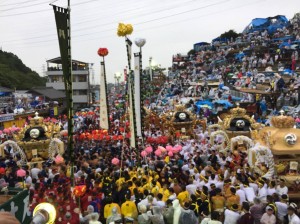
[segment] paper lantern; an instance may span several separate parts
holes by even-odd
[[[86,186],[85,185],[81,185],[79,186],[75,186],[73,192],[73,194],[77,197],[81,197],[85,194],[86,190]]]
[[[55,163],[58,164],[62,164],[64,162],[64,158],[60,155],[57,155],[55,158]]]
[[[142,157],[144,157],[148,154],[147,153],[146,151],[142,151],[141,154]]]
[[[148,154],[151,153],[153,150],[151,146],[148,146],[148,148],[147,146],[145,150]]]
[[[162,153],[161,150],[157,149],[155,152],[156,157],[157,156],[161,156]]]
[[[17,176],[20,177],[25,177],[26,175],[26,171],[22,169],[19,169],[17,172]]]
[[[107,48],[99,48],[97,53],[98,53],[99,56],[104,57],[108,55],[108,53],[109,53]]]
[[[140,46],[140,48],[144,46],[146,42],[146,39],[142,38],[137,38],[135,39],[135,43],[139,48]]]
[[[113,158],[111,162],[112,162],[113,165],[118,165],[120,161],[119,160],[118,158]]]
[[[5,168],[1,167],[0,170],[0,174],[5,174]]]
[[[169,151],[168,154],[168,156],[172,157],[173,156],[173,152],[171,151]]]

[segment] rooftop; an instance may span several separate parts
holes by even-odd
[[[52,59],[47,60],[48,63],[61,64],[62,64],[62,62],[61,57],[57,57]],[[87,66],[89,63],[76,60],[72,60],[72,63],[75,64],[79,65],[80,66]]]
[[[53,100],[56,99],[61,99],[66,97],[65,93],[61,91],[55,89],[51,87],[35,87],[28,91],[30,93],[34,93],[40,95],[42,95],[48,98]]]

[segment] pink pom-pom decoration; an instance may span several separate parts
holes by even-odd
[[[296,121],[298,124],[300,122],[300,118],[296,118],[295,122]]]
[[[141,154],[142,157],[144,157],[148,154],[147,153],[146,151],[142,151]]]
[[[157,156],[161,156],[162,153],[161,150],[157,149],[155,152],[156,157]]]
[[[166,148],[162,147],[163,146],[158,146],[158,151],[159,149],[162,153],[166,152]]]
[[[113,158],[111,162],[112,162],[113,165],[118,165],[120,161],[119,160],[118,158]]]
[[[147,147],[146,148],[145,150],[148,154],[151,153],[153,150],[151,146]]]
[[[17,172],[17,176],[20,177],[25,177],[26,175],[26,171],[22,169],[19,169]]]
[[[57,155],[55,158],[55,163],[58,164],[62,164],[64,162],[64,158],[60,155]]]
[[[173,152],[171,151],[169,151],[168,154],[168,156],[172,157],[173,156]]]
[[[6,128],[2,131],[6,134],[10,133],[10,130]]]
[[[173,147],[171,145],[167,145],[166,148],[167,151],[172,151]]]

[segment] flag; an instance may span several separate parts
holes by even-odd
[[[140,137],[142,136],[141,117],[141,106],[140,87],[140,62],[141,56],[140,52],[134,54],[134,96],[135,112],[136,130],[137,136]]]
[[[59,42],[60,52],[62,64],[64,79],[69,82],[73,82],[70,78],[70,73],[71,75],[70,68],[71,66],[70,61],[71,57],[70,46],[70,39],[69,14],[69,10],[64,8],[63,8],[53,5],[57,29],[58,38]],[[66,91],[68,91],[67,88]]]
[[[134,109],[133,90],[131,74],[132,75],[130,72],[128,82],[129,101],[129,109],[130,127],[130,146],[134,148],[136,148],[136,139],[135,141],[136,136],[135,123]]]
[[[128,65],[129,73],[131,70],[131,63],[132,47],[132,43],[130,39],[127,38],[125,39],[127,52]]]
[[[108,130],[109,128],[108,107],[107,97],[106,84],[105,69],[105,65],[104,62],[101,62],[101,66],[100,83],[100,128]]]

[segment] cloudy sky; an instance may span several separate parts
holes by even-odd
[[[127,64],[126,51],[124,40],[116,35],[117,26],[119,22],[130,23],[134,26],[134,31],[130,38],[134,39],[140,37],[146,38],[147,42],[143,49],[143,64],[148,65],[150,56],[163,67],[171,66],[172,55],[178,53],[185,53],[192,49],[194,43],[204,41],[209,42],[223,32],[232,29],[240,33],[253,18],[279,15],[286,15],[289,20],[299,10],[299,0],[174,0],[71,0],[72,50],[72,58],[94,64],[96,82],[99,82],[99,58],[97,51],[99,47],[106,47],[110,52],[106,59],[108,81],[114,82],[113,76],[115,72],[122,71]],[[59,51],[54,14],[49,0],[0,0],[0,46],[5,51],[12,52],[20,57],[25,64],[42,75],[46,65],[46,60],[59,56]],[[54,3],[61,6],[67,6],[67,0],[59,0]],[[133,52],[139,50],[134,46]]]

